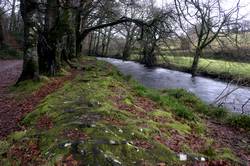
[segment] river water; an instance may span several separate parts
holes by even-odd
[[[131,61],[126,61],[110,58],[97,58],[110,63],[117,67],[117,69],[125,75],[131,75],[135,79],[147,87],[158,89],[175,88],[182,88],[187,90],[193,93],[204,101],[209,104],[214,104],[218,97],[222,97],[226,94],[231,93],[226,97],[218,102],[231,111],[242,113],[242,107],[244,104],[243,110],[245,114],[250,114],[250,101],[247,102],[250,97],[250,87],[245,87],[234,85],[229,85],[228,83],[208,78],[202,77],[197,76],[197,77],[192,78],[190,74],[158,67],[154,68],[148,68],[141,64]]]

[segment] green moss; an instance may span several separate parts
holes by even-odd
[[[130,98],[126,98],[125,100],[124,98],[124,103],[128,105],[132,105],[133,104]]]
[[[10,88],[10,92],[17,97],[22,97],[28,95],[29,95],[33,92],[37,90],[50,80],[47,78],[49,77],[41,76],[41,79],[37,81],[31,80],[23,81],[18,84],[11,87]]]
[[[27,131],[25,130],[23,131],[19,131],[12,133],[9,137],[12,141],[16,141],[21,139],[25,137],[26,135],[27,137]]]
[[[57,72],[57,76],[66,76],[70,74],[68,71],[63,68],[60,68],[60,71]]]
[[[170,112],[164,111],[159,109],[157,110],[152,112],[151,115],[158,117],[164,117],[170,119],[168,118],[172,118],[172,113]]]
[[[188,124],[183,124],[179,122],[175,121],[177,122],[175,122],[168,124],[168,126],[176,130],[182,134],[186,134],[190,133],[191,129],[190,126],[186,125]]]
[[[10,147],[11,146],[9,142],[5,141],[0,141],[0,155],[3,155],[5,152],[6,154],[6,152]]]

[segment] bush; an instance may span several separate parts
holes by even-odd
[[[20,59],[22,58],[22,54],[21,51],[19,51],[5,44],[4,44],[0,50],[0,59]]]

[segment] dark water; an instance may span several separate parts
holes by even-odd
[[[247,102],[250,97],[250,87],[242,87],[234,85],[229,85],[225,82],[214,80],[209,78],[199,77],[192,78],[190,74],[182,72],[170,70],[158,67],[153,69],[147,68],[140,64],[135,62],[129,61],[124,61],[116,59],[108,58],[97,58],[110,63],[117,67],[119,71],[126,75],[130,75],[144,85],[148,87],[157,89],[176,88],[182,88],[187,90],[193,93],[199,97],[204,101],[208,103],[215,103],[217,96],[222,96],[227,93],[233,91],[232,93],[219,102],[224,102],[223,106],[234,112],[242,112],[242,105]],[[250,113],[250,100],[243,108],[244,112],[248,114]]]

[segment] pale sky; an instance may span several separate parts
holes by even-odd
[[[241,0],[240,2],[240,6],[242,6],[241,10],[240,11],[240,15],[247,15],[247,18],[245,19],[250,20],[250,0]],[[236,5],[238,1],[239,0],[221,0],[222,3],[225,8],[231,8],[235,6],[236,6]],[[161,7],[162,5],[163,3],[163,5],[167,3],[171,3],[174,1],[172,0],[155,0],[157,4],[157,6]]]

